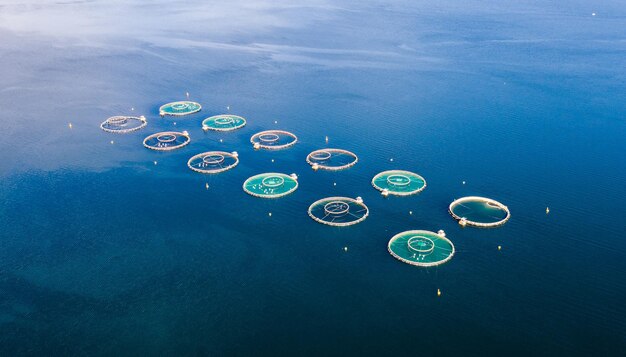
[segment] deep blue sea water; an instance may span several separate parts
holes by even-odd
[[[626,354],[626,7],[622,1],[586,2],[435,1],[345,2],[231,1],[227,4],[198,1],[112,2],[98,0],[67,2],[44,1],[0,2],[0,303],[0,355],[422,355],[617,356]],[[458,250],[452,260],[436,268],[418,268],[396,261],[386,250],[391,236],[409,229],[444,230]],[[488,196],[508,205],[513,217],[504,226],[493,229],[461,228],[446,211],[451,200],[468,195]],[[362,196],[371,215],[359,225],[337,229],[316,223],[306,215],[308,205],[318,199],[333,195]],[[299,174],[298,191],[275,201],[247,196],[241,186],[246,177],[269,171]],[[417,196],[383,198],[369,183],[376,173],[390,169],[414,170],[425,178],[429,186]],[[313,172],[304,160],[310,150],[335,146],[356,152],[360,163],[342,172]],[[206,150],[239,151],[240,165],[215,177],[198,174],[185,167],[188,157]],[[254,151],[248,140],[254,132],[280,128],[298,134],[299,144],[283,152]],[[180,150],[164,153],[149,151],[140,144],[145,136],[161,130],[189,130],[192,142]],[[107,134],[98,125],[110,115],[145,114],[148,127],[127,135]],[[247,127],[230,133],[202,132],[201,119],[228,111],[248,119]],[[158,107],[186,96],[204,105],[202,112],[183,118],[159,118]]]

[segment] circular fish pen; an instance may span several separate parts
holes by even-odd
[[[263,198],[278,198],[290,194],[296,190],[298,186],[297,177],[295,174],[289,175],[278,173],[263,173],[251,177],[246,180],[243,185],[243,188],[245,192],[253,196]]]
[[[425,179],[421,176],[412,172],[400,170],[388,170],[390,171],[385,171],[378,174],[373,177],[372,182],[373,187],[378,190],[384,195],[389,195],[406,196],[416,194],[424,190],[427,185]]]
[[[423,230],[412,230],[399,233],[392,237],[388,244],[388,252],[395,258],[405,263],[413,265],[426,267],[439,265],[445,263],[453,257],[455,250],[453,243],[445,237],[445,235],[442,231],[440,234]]]
[[[182,132],[177,132],[169,131],[167,132],[162,132],[153,134],[149,136],[144,139],[143,144],[146,148],[153,150],[160,151],[168,151],[177,149],[189,144],[190,140],[190,136],[186,131]]]
[[[169,115],[172,116],[182,116],[192,114],[197,112],[201,110],[201,106],[199,103],[190,101],[176,101],[178,102],[173,102],[163,105],[159,108],[159,112],[161,116]]]
[[[499,202],[489,198],[474,196],[470,196],[457,199],[450,204],[449,209],[449,213],[463,226],[467,225],[485,228],[498,226],[507,222],[511,216],[508,207]]]
[[[259,149],[276,150],[285,149],[292,146],[296,144],[298,138],[294,134],[286,131],[278,130],[267,130],[255,134],[251,137],[250,141],[253,145],[255,149]]]
[[[230,131],[235,130],[241,128],[246,125],[246,121],[243,117],[227,114],[222,115],[218,115],[207,118],[202,121],[202,126],[203,130],[226,131]]]
[[[332,226],[338,226],[340,227],[353,225],[361,222],[366,219],[369,214],[368,208],[360,198],[355,199],[344,197],[329,197],[317,201],[310,205],[308,211],[308,215],[314,220],[320,223]]]
[[[232,169],[239,164],[238,155],[236,152],[231,153],[219,151],[211,151],[195,155],[189,159],[187,164],[190,169],[197,172],[207,174],[213,174],[223,172]]]
[[[311,152],[306,158],[307,163],[311,165],[314,170],[322,169],[323,170],[334,171],[343,170],[355,165],[358,161],[357,155],[349,151],[340,149],[330,149],[322,149]]]
[[[141,129],[147,125],[147,119],[143,116],[138,117],[134,116],[113,116],[102,122],[100,126],[102,130],[112,133],[121,133],[119,134],[129,133]]]

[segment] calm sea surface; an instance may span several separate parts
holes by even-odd
[[[186,2],[36,1],[0,1],[0,339],[0,355],[382,355],[617,356],[626,354],[626,7],[623,1],[512,2],[410,1],[388,2],[274,1]],[[396,261],[386,250],[391,236],[409,229],[444,230],[458,250],[450,262],[435,268],[418,268]],[[510,222],[496,229],[461,228],[446,211],[451,200],[468,195],[489,196],[509,206]],[[363,198],[371,214],[362,224],[344,228],[327,227],[311,220],[305,211],[314,200],[333,195]],[[248,196],[241,188],[246,177],[266,171],[299,174],[298,191],[275,201]],[[383,198],[369,183],[376,173],[390,169],[414,170],[425,178],[429,186],[417,196]],[[313,172],[304,159],[311,150],[333,146],[356,152],[360,163],[344,172]],[[192,172],[185,164],[190,156],[208,150],[239,151],[239,167],[212,177]],[[285,152],[254,151],[248,140],[252,134],[269,128],[293,131],[301,140]],[[188,130],[192,143],[177,151],[158,153],[143,148],[143,137],[162,130]],[[110,115],[146,115],[148,127],[127,135],[105,134],[98,125]],[[203,132],[200,123],[206,117],[228,111],[248,119],[247,127],[230,133]],[[158,107],[186,96],[204,105],[201,112],[182,118],[159,118]]]

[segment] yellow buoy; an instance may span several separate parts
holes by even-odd
[[[549,214],[550,210],[548,206],[546,209],[546,214]]]
[[[499,250],[501,250],[501,246],[499,244],[498,249]]]
[[[437,289],[437,296],[441,296],[441,292],[440,289]]]

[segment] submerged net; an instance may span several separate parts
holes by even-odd
[[[260,149],[275,150],[284,149],[294,145],[297,141],[297,137],[292,133],[286,131],[278,130],[268,130],[257,133],[252,136],[250,140],[253,145],[256,149]]]
[[[114,133],[127,133],[135,131],[141,129],[147,125],[147,119],[143,116],[138,117],[134,116],[113,116],[102,122],[100,126],[103,131]]]
[[[340,149],[322,149],[311,152],[307,157],[306,160],[316,171],[318,169],[334,171],[346,169],[356,164],[358,161],[357,155],[349,151]]]
[[[426,180],[421,176],[412,172],[400,170],[388,170],[390,171],[385,171],[378,174],[372,179],[372,185],[378,190],[383,192],[383,194],[388,194],[402,196],[415,194],[420,192],[426,188]]]
[[[483,197],[473,196],[469,196],[458,199],[452,202],[449,207],[449,211],[452,216],[459,221],[460,225],[470,225],[478,227],[493,227],[504,224],[510,217],[510,211],[506,206],[495,200]]]
[[[289,175],[278,173],[263,173],[251,177],[246,180],[243,185],[243,188],[245,192],[253,196],[264,198],[278,198],[289,194],[295,191],[298,186],[297,177],[295,174]]]
[[[219,115],[210,117],[202,121],[202,127],[204,130],[225,131],[229,131],[238,129],[246,125],[246,120],[242,117],[234,115],[224,114],[226,115]]]
[[[201,105],[198,103],[190,101],[179,101],[175,102],[167,103],[159,108],[159,112],[161,116],[167,115],[176,116],[181,116],[190,114],[195,113],[201,110]]]
[[[174,150],[182,147],[186,145],[190,142],[190,138],[188,132],[177,132],[170,131],[166,132],[162,132],[153,134],[149,136],[144,139],[143,144],[146,148],[159,151],[165,151]]]
[[[211,151],[203,153],[194,156],[189,159],[187,164],[190,169],[197,172],[209,174],[224,172],[233,168],[239,163],[238,156],[236,152],[231,153],[219,151]]]
[[[397,259],[405,263],[418,266],[433,266],[445,263],[452,258],[455,252],[454,244],[442,234],[438,234],[433,232],[421,230],[412,230],[397,234],[391,238],[388,244],[388,252]]]
[[[347,226],[359,223],[366,219],[369,213],[367,206],[359,199],[355,199],[344,197],[328,197],[315,202],[308,208],[308,213],[311,218],[320,223],[333,226]]]

